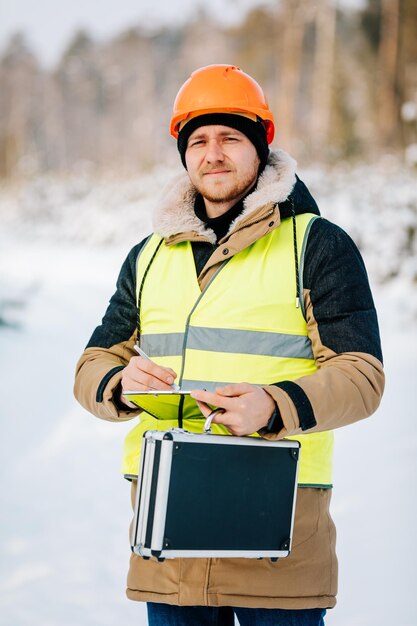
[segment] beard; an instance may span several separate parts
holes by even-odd
[[[196,189],[203,197],[212,203],[219,204],[234,201],[239,201],[254,185],[258,175],[259,163],[257,159],[242,172],[238,172],[233,166],[227,166],[223,163],[220,167],[228,170],[228,173],[215,180],[205,176],[211,171],[215,171],[219,166],[202,170],[198,179],[192,181]]]
[[[231,182],[218,188],[203,184],[197,187],[197,190],[204,198],[213,203],[223,203],[232,201],[236,199],[236,201],[246,193],[246,190],[250,188],[253,184],[247,185],[243,185],[239,182]]]

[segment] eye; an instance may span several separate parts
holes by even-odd
[[[204,140],[202,139],[198,139],[196,140],[192,140],[188,145],[188,147],[193,147],[200,146],[204,144]]]

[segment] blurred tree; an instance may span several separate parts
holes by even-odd
[[[64,151],[64,168],[70,168],[78,161],[87,161],[93,164],[97,164],[98,120],[102,110],[102,79],[97,57],[97,49],[93,40],[85,31],[81,30],[74,35],[63,55],[54,77],[58,94],[62,135]]]
[[[179,86],[197,66],[219,62],[233,63],[252,75],[263,85],[277,122],[276,144],[294,153],[301,159],[375,158],[385,150],[399,149],[416,142],[417,80],[417,0],[367,0],[363,9],[347,9],[335,0],[281,0],[273,5],[253,7],[234,27],[224,27],[215,22],[202,8],[198,8],[192,19],[181,27],[149,29],[139,25],[102,44],[98,44],[84,30],[75,33],[54,72],[42,71],[22,35],[14,35],[0,60],[0,177],[46,170],[70,170],[74,167],[116,171],[127,174],[166,160],[177,159],[175,144],[167,133],[172,103]]]
[[[371,41],[363,20],[363,15],[356,12],[346,12],[338,11],[337,20],[335,51],[336,56],[335,63],[332,111],[332,122],[330,131],[329,152],[329,157],[337,158],[356,158],[362,156],[377,156],[376,139],[375,110],[375,81],[369,78],[375,75],[375,54],[376,47]]]
[[[315,157],[324,161],[329,156],[331,120],[333,101],[333,94],[335,63],[336,7],[333,0],[318,0],[316,4],[315,21],[315,44],[314,65],[312,82],[313,90],[311,101],[310,118],[310,139],[315,148]]]
[[[400,32],[399,67],[399,96],[402,114],[402,141],[406,149],[410,148],[413,156],[410,160],[415,163],[417,162],[417,2],[414,0],[402,0],[400,8]]]
[[[280,71],[277,83],[276,99],[278,115],[280,122],[280,143],[284,149],[292,151],[294,147],[294,141],[298,133],[296,113],[299,94],[300,77],[302,72],[303,46],[307,19],[311,19],[314,5],[305,0],[282,0],[280,14],[276,24],[280,35],[277,39],[277,45],[274,52],[280,60]]]
[[[239,65],[248,73],[254,76],[263,87],[269,96],[270,105],[273,109],[276,104],[274,100],[276,83],[279,73],[279,59],[275,54],[276,45],[280,38],[279,28],[276,23],[279,17],[262,7],[254,7],[247,15],[244,21],[239,24],[225,30],[225,38],[230,49],[231,62]]]
[[[186,24],[184,29],[179,56],[177,60],[182,70],[188,77],[196,68],[215,63],[233,63],[233,61],[227,59],[229,50],[223,29],[213,20],[202,6],[199,6],[195,12],[194,17]]]
[[[399,35],[400,7],[400,0],[381,0],[381,12],[380,31],[378,51],[378,84],[377,89],[379,138],[382,146],[392,146],[398,143],[400,136],[398,132],[399,128],[400,112],[398,87]]]
[[[38,166],[36,160],[39,155],[39,141],[41,137],[39,131],[42,115],[39,105],[42,79],[42,73],[23,33],[17,33],[12,36],[0,62],[0,176],[11,177],[20,167],[33,170]],[[31,155],[31,164],[28,162]]]
[[[127,30],[107,45],[100,57],[100,61],[107,94],[107,105],[105,115],[102,116],[103,131],[102,152],[103,164],[111,163],[114,170],[134,172],[140,166],[144,167],[155,161],[152,138],[154,131],[154,112],[157,107],[154,84],[156,75],[153,60],[151,37],[139,28]]]

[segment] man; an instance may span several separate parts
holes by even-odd
[[[260,86],[250,77],[234,66],[214,65],[196,70],[181,88],[175,101],[171,127],[186,171],[166,189],[154,215],[154,234],[132,249],[122,268],[117,286],[101,325],[96,329],[77,367],[75,393],[81,404],[98,417],[119,422],[136,416],[139,410],[122,395],[125,390],[169,389],[174,382],[192,389],[203,419],[211,413],[210,404],[223,410],[213,417],[215,432],[240,436],[257,434],[268,439],[294,437],[302,442],[292,553],[275,564],[266,559],[174,559],[160,563],[133,555],[128,580],[128,598],[147,602],[150,624],[233,624],[234,613],[242,624],[292,624],[314,626],[322,624],[325,611],[336,604],[337,570],[334,526],[329,513],[332,482],[332,430],[369,416],[378,407],[384,383],[378,325],[364,265],[356,246],[341,229],[320,217],[316,203],[295,172],[295,161],[282,151],[268,151],[274,135],[274,120]],[[144,411],[126,440],[123,472],[136,483],[140,443],[143,431],[181,425],[190,430],[202,432],[201,420],[195,419],[197,407],[177,402],[173,415],[158,415],[159,420]],[[148,361],[134,352],[135,341],[152,358]]]

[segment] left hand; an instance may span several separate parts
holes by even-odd
[[[224,413],[218,413],[211,422],[225,425],[232,434],[238,436],[253,434],[266,425],[276,406],[271,396],[260,387],[249,383],[239,383],[217,388],[215,392],[196,390],[190,394],[195,399],[203,415],[207,417],[212,411],[209,405],[224,409]]]

